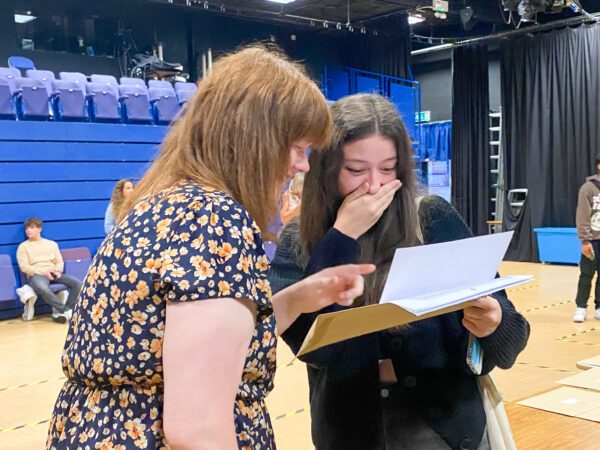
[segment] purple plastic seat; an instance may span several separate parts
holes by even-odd
[[[197,86],[193,83],[189,83],[177,82],[175,85],[175,90],[179,99],[179,103],[182,104],[189,100],[197,90]]]
[[[120,109],[118,97],[110,86],[108,86],[104,83],[87,83],[87,91],[92,103],[93,117],[93,121],[106,122],[120,122],[121,120]]]
[[[183,90],[185,91],[181,91],[177,94],[180,105],[182,105],[188,101],[195,93],[194,91],[189,91]]]
[[[49,96],[53,94],[53,89],[52,82],[56,79],[54,73],[50,71],[46,70],[39,70],[31,69],[26,71],[26,77],[28,78],[37,79],[41,81],[45,86]]]
[[[55,110],[57,119],[63,121],[83,121],[88,119],[88,110],[86,102],[86,96],[76,81],[55,80],[53,81],[54,101]]]
[[[83,73],[75,72],[60,72],[58,77],[62,80],[76,82],[81,91],[85,94],[87,93],[87,77]]]
[[[101,84],[105,86],[105,89],[109,88],[112,89],[116,97],[120,96],[119,95],[118,86],[119,86],[117,81],[115,77],[110,75],[104,75],[92,74],[90,78],[92,83],[97,84]]]
[[[12,86],[12,89],[15,90],[17,89],[16,82],[16,80],[21,78],[21,73],[16,69],[12,68],[0,67],[0,76],[4,76],[9,82]]]
[[[143,88],[137,85],[121,85],[119,88],[120,99],[122,107],[124,120],[127,123],[151,123],[152,119],[147,91],[145,87]]]
[[[61,249],[60,252],[63,258],[65,266],[64,273],[72,276],[83,282],[86,276],[89,267],[91,263],[91,255],[90,250],[86,247],[78,247],[80,248]]]
[[[149,89],[149,96],[153,109],[155,121],[156,124],[169,124],[176,116],[180,108],[178,100],[173,90],[153,87]]]
[[[170,82],[162,80],[149,80],[148,83],[148,87],[149,89],[154,88],[158,88],[170,90],[175,95],[175,91],[173,86]]]
[[[15,291],[16,285],[16,278],[10,255],[0,254],[0,302],[16,300],[17,296]]]
[[[50,97],[42,81],[37,79],[25,78],[21,78],[16,80],[18,90],[16,95],[17,101],[17,109],[19,114],[19,118],[25,120],[48,120],[50,117],[50,105],[49,101]]]
[[[176,82],[175,85],[175,89],[178,94],[181,91],[190,91],[194,92],[197,90],[197,86],[195,83],[187,82]]]
[[[120,80],[120,85],[133,85],[138,86],[142,88],[147,89],[146,83],[143,79],[137,78],[125,77],[121,77]]]
[[[4,76],[0,76],[0,119],[16,119],[16,111],[14,101],[14,88],[11,82]]]

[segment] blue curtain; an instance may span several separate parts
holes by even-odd
[[[444,161],[452,158],[451,144],[452,136],[452,128],[451,121],[443,121],[445,122],[427,123],[421,125],[421,144],[419,148],[419,156],[421,161],[428,158],[432,160],[440,161]]]

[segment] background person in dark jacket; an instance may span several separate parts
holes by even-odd
[[[482,374],[488,374],[494,367],[509,368],[526,344],[529,334],[529,325],[502,292],[476,301],[475,306],[453,313],[416,322],[407,326],[355,338],[319,349],[301,358],[308,364],[313,442],[317,449],[487,449],[486,419],[475,375],[465,363],[470,332],[477,336],[484,351]],[[369,261],[377,263],[377,272],[366,281],[365,292],[358,304],[378,303],[395,248],[420,245],[420,234],[426,244],[470,237],[470,230],[450,205],[439,197],[428,197],[422,200],[417,212],[411,143],[401,119],[390,102],[378,95],[362,94],[341,99],[333,105],[334,137],[326,151],[313,151],[310,156],[311,168],[305,179],[300,224],[292,222],[282,233],[271,271],[271,287],[276,291],[317,270],[346,262]],[[282,336],[296,353],[318,314],[344,308],[332,307],[317,313],[301,315]]]
[[[587,178],[585,183],[580,188],[576,213],[576,220],[578,236],[581,242],[580,274],[576,298],[576,311],[572,320],[579,323],[585,321],[587,310],[587,305],[590,294],[592,280],[599,267],[598,255],[600,254],[600,154],[598,154],[595,161],[597,174]],[[597,278],[595,288],[595,318],[600,321],[600,277]]]

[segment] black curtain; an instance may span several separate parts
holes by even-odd
[[[519,261],[539,261],[536,238],[533,229],[540,227],[574,227],[577,193],[586,176],[593,173],[593,158],[600,150],[600,28],[596,25],[583,25],[577,28],[571,28],[540,34],[519,37],[502,42],[501,61],[502,98],[506,178],[507,189],[528,188],[527,207],[523,210],[516,225],[518,232],[512,242],[507,258]]]
[[[388,34],[384,32],[376,36],[371,34],[363,35],[357,30],[353,32],[336,36],[340,51],[340,62],[345,66],[402,78],[410,78],[407,68],[409,63],[410,51],[410,29],[405,15],[396,17],[392,17],[369,22],[368,26],[371,30],[379,28],[394,31]]]
[[[487,46],[456,47],[453,52],[452,136],[452,144],[453,154],[451,162],[452,179],[451,188],[452,203],[465,220],[475,235],[486,234],[490,208],[490,196],[489,157],[490,153],[489,140],[489,98],[488,53]]]

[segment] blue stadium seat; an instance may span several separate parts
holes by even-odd
[[[9,67],[14,68],[18,70],[26,70],[35,69],[35,66],[32,60],[26,57],[20,56],[12,56],[8,58],[8,63]]]
[[[79,84],[75,81],[55,80],[53,83],[53,101],[56,119],[62,121],[84,121],[88,120],[88,111],[85,94],[81,89]]]
[[[0,76],[0,119],[16,119],[16,110],[15,106],[14,97],[15,90],[13,85],[5,76]]]
[[[121,77],[120,80],[120,84],[123,85],[133,85],[138,86],[142,88],[147,89],[146,83],[143,79],[137,78],[125,77]]]
[[[53,88],[52,83],[55,79],[55,76],[53,72],[46,70],[39,70],[31,69],[26,71],[26,77],[28,78],[37,79],[41,81],[45,86],[49,96],[53,94]]]
[[[175,93],[173,86],[170,82],[162,80],[149,80],[148,83],[148,88],[156,88],[167,89],[174,93]]]
[[[115,77],[110,75],[104,75],[92,74],[90,78],[92,83],[97,84],[103,84],[105,87],[105,89],[111,89],[114,93],[117,98],[119,96],[118,87],[118,83]]]
[[[16,97],[17,101],[17,110],[19,118],[25,120],[49,120],[51,115],[50,112],[50,97],[42,81],[37,79],[24,78],[16,79],[17,87]]]
[[[64,273],[72,276],[83,282],[87,273],[87,271],[91,263],[91,251],[86,247],[76,247],[78,248],[61,249],[60,251],[65,265],[64,269]]]
[[[150,111],[150,105],[146,88],[138,85],[120,85],[119,88],[120,100],[122,107],[123,118],[126,123],[152,123],[152,117]]]
[[[16,84],[16,80],[21,78],[21,73],[16,69],[12,68],[0,67],[0,76],[4,76],[11,84],[14,91],[15,90],[17,89]]]
[[[87,91],[92,103],[93,119],[94,121],[103,122],[121,122],[120,105],[119,106],[118,94],[109,86],[105,83],[87,83]]]
[[[83,73],[75,72],[60,72],[58,77],[62,80],[75,82],[80,87],[81,91],[85,94],[87,93],[87,77]]]
[[[175,85],[175,90],[177,94],[179,101],[181,105],[188,101],[193,95],[196,92],[197,88],[196,84],[192,83],[177,82]]]
[[[176,116],[180,108],[178,100],[173,89],[168,89],[152,87],[149,90],[149,96],[151,104],[153,108],[154,120],[155,124],[169,124]]]
[[[16,287],[16,279],[10,255],[0,254],[0,302],[5,301],[12,301],[18,299],[15,291]]]

